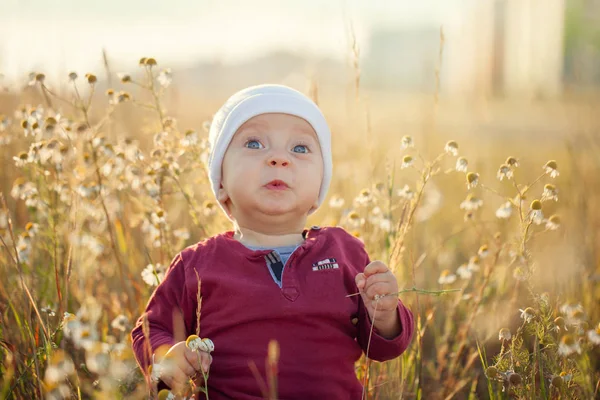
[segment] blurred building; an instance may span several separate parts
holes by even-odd
[[[465,8],[444,26],[443,57],[441,61],[441,87],[444,93],[466,95],[555,96],[561,93],[563,81],[565,0],[491,0],[465,2]],[[377,86],[394,86],[400,88],[430,90],[435,84],[435,71],[439,63],[440,35],[437,29],[421,29],[409,31],[378,32],[373,35],[367,59],[365,83],[369,82]]]

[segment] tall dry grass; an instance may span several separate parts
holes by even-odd
[[[466,104],[436,94],[410,97],[364,92],[355,73],[350,98],[324,94],[313,81],[309,89],[330,119],[334,137],[335,174],[327,203],[311,219],[310,224],[343,226],[364,241],[373,259],[387,260],[399,279],[402,300],[416,313],[416,334],[410,349],[398,359],[380,365],[363,358],[356,366],[357,377],[366,383],[366,397],[374,399],[553,398],[590,399],[598,396],[600,381],[600,245],[598,201],[600,182],[600,150],[598,101],[572,98],[563,102],[513,103],[480,99]],[[204,167],[207,121],[222,99],[179,99],[175,108],[170,70],[161,70],[154,59],[143,58],[138,73],[119,75],[119,88],[99,91],[102,82],[95,75],[65,77],[64,85],[53,89],[42,74],[34,74],[23,90],[6,92],[0,101],[1,211],[0,349],[1,398],[144,398],[150,392],[134,362],[127,334],[176,251],[229,227],[213,201]]]

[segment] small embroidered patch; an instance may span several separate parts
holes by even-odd
[[[312,270],[315,271],[331,269],[338,269],[339,267],[335,258],[328,258],[313,264],[313,266]]]

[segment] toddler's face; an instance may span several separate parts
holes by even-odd
[[[306,217],[311,209],[316,208],[323,175],[323,159],[318,139],[312,126],[302,118],[286,114],[270,113],[253,117],[241,126],[235,134],[225,154],[222,169],[222,186],[218,194],[219,201],[226,206],[227,210],[236,221],[258,218],[262,215],[272,216],[285,215],[292,217]]]

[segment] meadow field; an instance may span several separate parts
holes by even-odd
[[[382,364],[364,357],[356,364],[356,373],[365,386],[365,399],[600,399],[600,102],[600,96],[566,93],[560,100],[540,98],[513,100],[483,96],[455,99],[436,92],[416,94],[369,92],[350,77],[347,90],[322,89],[318,81],[307,80],[303,90],[320,104],[332,127],[335,173],[326,203],[309,220],[310,225],[341,225],[365,242],[371,258],[386,261],[398,278],[401,299],[415,314],[416,330],[411,346],[400,358]],[[173,257],[181,249],[231,227],[212,197],[204,166],[209,119],[226,97],[218,93],[178,94],[176,75],[152,58],[143,58],[130,74],[114,75],[108,88],[106,74],[72,73],[53,83],[41,73],[30,75],[30,82],[0,93],[0,397],[11,399],[143,399],[153,392],[135,364],[128,334]]]

